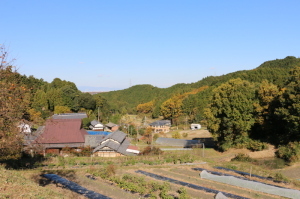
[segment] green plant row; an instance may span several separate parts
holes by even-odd
[[[180,195],[178,196],[174,196],[170,194],[169,195],[170,189],[170,184],[166,182],[162,183],[160,183],[153,181],[149,181],[142,177],[129,174],[125,174],[122,176],[116,176],[116,169],[114,165],[109,165],[103,169],[89,169],[88,172],[93,175],[109,181],[115,183],[115,185],[125,190],[129,191],[133,193],[138,193],[142,195],[148,195],[150,199],[151,198],[153,199],[157,198],[166,199],[188,199],[190,198],[187,193],[185,189],[182,187],[176,192]]]

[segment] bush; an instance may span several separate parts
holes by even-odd
[[[172,133],[172,138],[177,139],[181,139],[181,134],[177,131]]]
[[[267,149],[268,149],[268,147],[267,143],[261,142],[256,140],[252,140],[250,141],[249,141],[247,145],[247,149],[251,150],[252,151],[261,151]]]
[[[188,132],[187,134],[186,132],[181,135],[185,138],[189,137],[188,136]]]
[[[152,146],[154,147],[148,146],[139,154],[142,155],[158,155],[163,154],[163,151],[158,147]]]
[[[279,158],[283,159],[288,162],[290,163],[298,161],[300,158],[300,143],[298,142],[291,142],[286,145],[282,146],[280,146],[276,152],[276,156]]]
[[[241,153],[237,154],[233,159],[232,157],[231,161],[235,161],[248,162],[255,162],[255,160],[248,155],[246,154]]]

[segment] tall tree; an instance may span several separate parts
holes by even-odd
[[[255,125],[252,130],[252,137],[260,140],[270,142],[274,144],[278,139],[276,137],[276,131],[277,133],[280,128],[278,128],[279,121],[277,121],[277,117],[274,114],[276,107],[277,109],[279,105],[278,100],[278,98],[282,93],[278,86],[268,82],[267,80],[263,80],[259,87],[258,88],[257,93],[257,97],[258,101],[254,104],[254,109],[256,122]]]
[[[219,148],[224,151],[232,147],[244,147],[248,144],[249,140],[249,132],[255,122],[253,115],[254,110],[253,105],[255,98],[255,85],[247,81],[239,79],[232,79],[213,90],[211,102],[205,113],[207,120],[209,130],[216,139],[217,139]]]
[[[7,53],[4,46],[2,44],[0,47],[0,160],[5,160],[20,157],[22,149],[22,135],[17,127],[23,116],[27,107],[29,101],[25,99],[27,88],[23,85],[19,84],[20,80],[17,78],[20,77],[7,60]]]
[[[166,119],[171,119],[172,123],[177,125],[177,120],[182,113],[182,104],[183,96],[181,95],[177,95],[167,100],[162,104],[160,108],[162,116]]]
[[[282,121],[283,130],[281,134],[281,142],[282,144],[286,144],[289,142],[296,141],[300,141],[300,67],[298,66],[297,66],[290,71],[290,77],[285,88],[284,92],[280,97],[279,99],[281,107],[277,108],[275,113]]]

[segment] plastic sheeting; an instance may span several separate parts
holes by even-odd
[[[231,176],[219,176],[211,174],[204,170],[200,173],[201,178],[207,179],[223,183],[245,188],[250,189],[257,191],[285,197],[289,198],[298,199],[300,198],[300,191],[298,190],[284,188],[268,185],[263,183],[245,180],[241,179]]]
[[[220,191],[197,185],[186,182],[181,181],[177,180],[167,177],[163,176],[148,172],[140,170],[137,170],[136,173],[139,173],[159,180],[165,181],[176,184],[188,187],[193,189],[200,190],[210,193],[213,193],[217,195]],[[236,199],[249,199],[245,197],[244,197],[229,193],[223,192],[222,194],[228,197]]]
[[[93,199],[111,199],[111,198],[95,192],[87,189],[73,182],[59,176],[55,174],[43,174],[43,176],[51,180],[56,183],[62,184],[65,187],[79,194],[83,195],[88,198]]]

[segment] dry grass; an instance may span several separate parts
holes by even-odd
[[[39,199],[52,197],[50,198],[81,198],[81,196],[66,189],[63,189],[43,179],[39,176],[40,171],[28,170],[29,171],[21,170],[23,171],[8,170],[0,166],[0,198],[10,198],[17,199],[22,198]],[[42,186],[43,183],[48,186]]]

